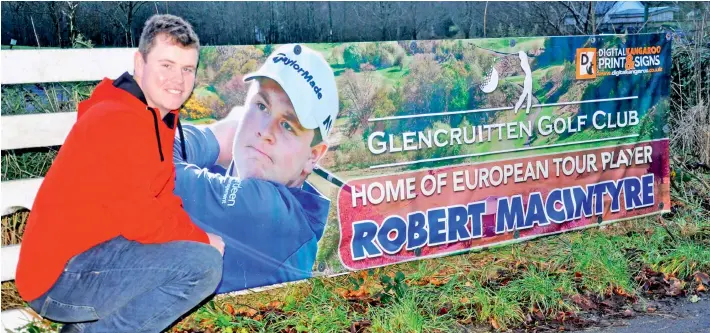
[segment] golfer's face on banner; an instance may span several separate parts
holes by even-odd
[[[238,172],[241,178],[259,178],[286,184],[299,177],[310,155],[310,144],[314,135],[313,130],[309,130],[302,127],[293,109],[291,101],[279,84],[270,79],[262,78],[253,82],[256,86],[248,97],[247,110],[236,136],[234,154]]]

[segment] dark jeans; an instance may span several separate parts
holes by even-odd
[[[65,325],[62,332],[159,332],[215,292],[222,275],[222,255],[213,247],[203,243],[184,241],[155,244],[141,244],[119,236],[73,257],[67,264],[64,271],[49,291],[37,299],[30,302],[30,306],[43,317],[56,321],[75,324]]]

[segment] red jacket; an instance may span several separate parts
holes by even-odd
[[[34,300],[49,290],[61,274],[66,263],[74,256],[117,236],[142,243],[160,243],[182,240],[210,243],[206,234],[194,224],[182,207],[182,201],[173,193],[175,186],[175,168],[173,162],[173,146],[178,114],[175,110],[166,115],[167,123],[159,119],[160,113],[147,107],[142,93],[131,76],[126,73],[114,82],[106,78],[98,85],[90,98],[79,105],[77,121],[70,132],[40,187],[32,208],[23,238],[17,270],[16,283],[20,295],[27,301]]]

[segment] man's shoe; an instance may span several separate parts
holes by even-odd
[[[73,323],[69,324],[65,324],[61,329],[59,333],[81,333],[85,330],[85,325],[82,323]]]

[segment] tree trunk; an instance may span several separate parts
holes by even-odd
[[[41,48],[40,43],[36,30],[33,18],[34,17],[30,16],[31,21],[37,45],[38,48]]]
[[[488,1],[486,1],[486,3],[484,11],[483,28],[483,37],[486,38],[486,31],[487,15]]]
[[[307,40],[309,41],[313,39],[314,37],[318,35],[315,30],[314,10],[313,6],[313,2],[308,2],[307,10],[307,14],[309,29],[310,27],[308,34],[309,34],[306,38],[302,39],[305,41]]]
[[[640,33],[647,30],[646,29],[645,27],[648,22],[649,16],[649,5],[648,3],[644,3],[644,22],[642,27],[642,31],[639,31],[639,34]]]
[[[590,32],[589,27],[590,29],[589,24],[592,16],[594,16],[594,14],[592,10],[593,4],[593,3],[591,0],[588,4],[588,10],[586,19],[584,25],[584,31],[585,33],[589,33]]]
[[[275,20],[275,11],[274,2],[269,2],[270,14],[269,30],[267,43],[272,44],[274,43],[275,37],[274,39],[275,34],[274,30]]]
[[[591,12],[591,25],[592,33],[593,35],[597,33],[596,18],[596,11],[592,9]],[[590,2],[590,7],[592,6]]]
[[[464,35],[466,39],[470,39],[470,29],[471,31],[473,21],[472,16],[472,9],[473,3],[471,2],[466,2],[466,15],[465,17],[466,27],[462,27],[464,30]]]
[[[54,27],[58,45],[61,49],[62,45],[62,38],[61,19],[59,11],[59,8],[56,7],[59,3],[52,1],[44,3],[48,5],[47,9],[48,13],[52,22],[52,26]]]
[[[387,40],[386,36],[387,22],[387,15],[385,7],[385,3],[381,0],[379,4],[380,6],[380,13],[382,21],[381,24],[381,40],[383,41]]]
[[[417,18],[417,3],[413,2],[409,3],[411,4],[409,15],[413,16],[412,17],[412,38],[413,40],[417,40],[417,29],[418,31],[417,23],[418,25]]]
[[[333,42],[333,29],[332,10],[332,2],[329,1],[328,4],[328,11],[329,23],[328,42]]]
[[[134,2],[129,2],[129,4],[127,14],[126,28],[127,30],[128,36],[130,40],[130,46],[134,48],[134,41],[132,27],[133,16],[134,12],[135,4]]]

